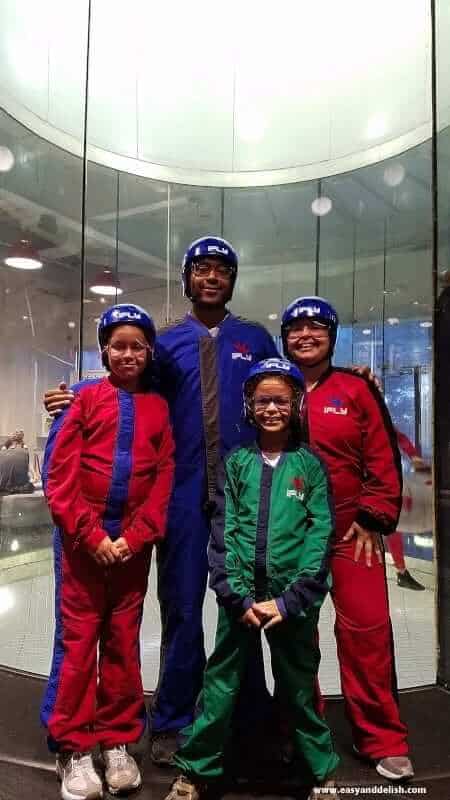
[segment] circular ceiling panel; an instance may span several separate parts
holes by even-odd
[[[125,6],[104,0],[91,0],[87,130],[88,158],[115,168],[162,180],[201,185],[234,186],[277,184],[336,174],[390,157],[428,138],[431,133],[430,0],[382,0],[372,5],[353,0],[342,3],[326,0],[319,3],[282,0],[275,4],[259,0],[219,2],[215,0],[148,2],[144,0],[129,0]],[[6,0],[0,47],[0,99],[11,114],[42,136],[74,152],[81,153],[84,132],[89,2],[80,0],[70,9],[54,0],[43,0],[35,11],[25,0]],[[16,13],[22,2],[24,14]],[[29,46],[38,40],[40,48]]]

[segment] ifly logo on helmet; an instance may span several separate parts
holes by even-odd
[[[292,480],[293,489],[287,489],[286,495],[289,499],[289,497],[293,497],[303,502],[305,496],[304,489],[304,480],[300,477],[294,477]]]
[[[281,371],[290,372],[291,367],[290,363],[286,363],[286,362],[280,359],[276,358],[269,358],[264,361],[264,366],[268,371],[271,369],[276,369]]]
[[[242,360],[251,362],[253,358],[252,354],[249,351],[249,347],[246,343],[236,342],[233,345],[234,350],[232,353],[232,360],[240,359]]]
[[[292,315],[296,317],[301,316],[307,316],[312,317],[317,316],[321,314],[321,308],[318,306],[306,306],[301,306],[295,309]]]
[[[116,320],[126,319],[128,320],[132,319],[137,320],[141,320],[141,313],[137,312],[123,311],[118,310],[120,309],[116,309],[111,313],[111,317]]]
[[[208,245],[207,249],[209,254],[210,253],[218,253],[222,255],[228,255],[230,250],[226,247],[221,247],[217,245]]]

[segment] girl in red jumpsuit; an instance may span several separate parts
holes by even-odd
[[[336,614],[336,640],[346,712],[352,726],[355,749],[358,754],[375,762],[377,771],[389,780],[402,780],[412,777],[413,769],[408,754],[407,731],[399,715],[393,644],[381,534],[385,535],[395,531],[401,507],[402,493],[401,463],[394,430],[387,410],[378,390],[364,378],[348,370],[332,367],[331,360],[337,335],[338,321],[336,312],[328,302],[319,297],[301,297],[292,302],[283,314],[281,331],[286,355],[301,369],[305,377],[307,392],[307,423],[310,441],[328,466],[336,509],[336,540],[331,558],[332,593]]]
[[[150,368],[155,336],[154,324],[146,312],[138,306],[121,304],[106,310],[99,321],[98,337],[103,362],[110,374],[98,380],[83,381],[75,387],[75,401],[52,425],[45,453],[43,477],[46,497],[55,523],[56,630],[52,667],[40,717],[47,730],[50,748],[58,752],[56,765],[63,800],[92,800],[103,796],[102,782],[92,763],[92,749],[100,744],[108,791],[115,794],[137,789],[141,783],[140,771],[126,746],[142,737],[146,718],[140,669],[139,634],[149,570],[152,544],[164,537],[173,470],[173,443],[166,401],[150,390]]]

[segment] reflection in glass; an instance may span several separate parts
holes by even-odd
[[[337,365],[366,364],[383,380],[385,397],[395,425],[427,464],[432,457],[432,424],[431,150],[428,142],[390,160],[341,175],[290,185],[235,189],[170,185],[117,171],[91,162],[87,163],[86,218],[81,220],[82,161],[45,142],[4,114],[0,116],[0,294],[2,338],[0,353],[3,393],[0,403],[0,445],[20,427],[27,447],[26,480],[13,485],[32,486],[30,493],[0,489],[0,556],[3,570],[16,569],[19,562],[40,573],[44,557],[48,573],[51,524],[41,489],[42,458],[49,422],[40,400],[47,387],[103,374],[96,339],[97,320],[108,303],[135,302],[149,309],[159,329],[180,319],[190,308],[182,293],[180,270],[182,254],[191,241],[210,232],[230,239],[241,257],[232,311],[267,326],[279,346],[280,311],[295,297],[318,292],[336,304],[342,322],[334,358]],[[410,457],[404,456],[405,508],[399,528],[406,567],[428,590],[434,586],[430,474],[417,471]],[[10,249],[25,237],[42,261],[42,269],[26,272],[3,263]],[[400,661],[400,686],[433,680],[434,646],[430,637],[429,658],[412,677],[407,660]],[[395,608],[414,603],[408,589],[396,585],[396,566],[389,555],[389,585]],[[433,595],[430,590],[408,623],[412,627],[420,612],[432,638]],[[450,285],[446,263],[448,237],[442,237],[441,285]],[[326,213],[318,216],[312,207],[317,199],[328,200]],[[1,172],[1,163],[10,164],[2,146],[13,154],[13,165]],[[441,134],[441,148],[450,150],[450,133]],[[83,285],[81,281],[81,245],[83,234],[85,256]],[[7,477],[0,449],[0,488]],[[146,675],[146,688],[154,688],[155,673]],[[325,690],[333,688],[331,675],[325,679]],[[5,608],[14,611],[6,593]],[[82,319],[82,352],[78,346]],[[400,615],[393,626],[405,624]],[[157,622],[151,634],[157,641]]]

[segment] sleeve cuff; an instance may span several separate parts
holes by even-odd
[[[252,607],[253,603],[255,602],[253,598],[249,596],[243,599],[242,604],[242,610],[244,614],[248,609]]]
[[[135,529],[128,529],[122,534],[126,541],[130,550],[131,550],[133,554],[137,554],[142,551],[146,543]]]
[[[92,553],[95,553],[99,545],[103,540],[104,538],[108,536],[107,532],[100,527],[96,525],[87,535],[79,537],[79,543],[85,548]]]
[[[152,545],[164,538],[164,535],[157,532],[153,529],[137,524],[138,525],[133,525],[122,534],[126,540],[131,551],[136,554],[142,551],[146,545]]]
[[[396,526],[392,520],[388,520],[384,515],[376,516],[367,509],[361,508],[357,512],[355,518],[356,523],[360,525],[367,530],[371,532],[377,532],[384,535],[392,532]]]
[[[285,620],[288,616],[288,612],[283,598],[278,596],[275,600],[277,606],[280,614]]]

